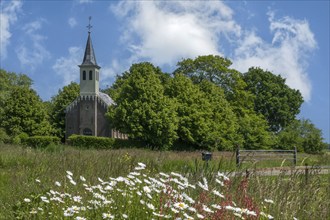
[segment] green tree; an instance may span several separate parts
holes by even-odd
[[[2,69],[0,69],[0,92],[9,91],[12,87],[16,86],[23,87],[31,87],[32,83],[32,81],[27,75],[23,74],[17,74],[13,72],[8,72]]]
[[[174,75],[181,73],[191,78],[195,84],[201,85],[202,81],[207,81],[223,89],[227,102],[230,103],[231,107],[237,118],[235,121],[237,127],[239,127],[233,145],[239,145],[245,148],[257,149],[260,148],[269,148],[273,143],[273,137],[268,131],[267,121],[265,121],[264,117],[254,111],[254,103],[255,95],[246,89],[247,85],[243,78],[242,74],[234,69],[230,68],[232,62],[229,60],[219,56],[210,55],[206,56],[200,56],[195,59],[186,59],[178,63],[178,68],[174,71]],[[213,102],[212,106],[220,106],[224,104],[220,99],[217,104]],[[226,140],[232,140],[230,138]]]
[[[138,64],[133,64],[128,72],[124,73],[122,77],[118,78],[111,91],[112,97],[116,103],[116,105],[110,107],[108,113],[109,120],[112,127],[117,129],[124,133],[128,133],[131,138],[143,140],[152,146],[157,147],[166,148],[170,147],[177,138],[177,119],[175,110],[176,106],[174,102],[164,95],[164,89],[159,76],[162,74],[160,70],[149,63],[142,63]]]
[[[230,60],[217,55],[208,55],[206,56],[199,56],[195,59],[185,59],[177,64],[178,68],[174,71],[174,75],[179,73],[187,76],[191,78],[194,83],[198,84],[202,82],[203,80],[207,80],[217,85],[223,89],[225,95],[228,102],[230,102],[235,112],[242,108],[253,109],[253,101],[254,96],[245,89],[246,85],[243,79],[242,74],[234,69],[230,68],[232,63]]]
[[[27,75],[23,74],[17,74],[13,72],[8,72],[2,69],[0,69],[0,119],[3,114],[4,114],[3,109],[5,105],[5,101],[8,97],[11,90],[13,88],[17,86],[30,88],[32,84],[32,81]]]
[[[172,80],[168,83],[166,94],[171,98],[176,100],[178,106],[177,111],[179,121],[178,134],[180,141],[189,146],[194,146],[199,149],[203,148],[208,150],[221,149],[231,149],[233,145],[232,141],[236,139],[236,130],[237,130],[235,113],[234,115],[229,104],[225,99],[223,90],[211,83],[205,80],[201,81],[199,85],[194,84],[191,79],[181,74],[176,74]]]
[[[239,118],[238,122],[239,128],[238,132],[242,139],[242,144],[238,143],[238,146],[239,145],[246,149],[267,149],[272,147],[275,143],[276,139],[272,133],[268,131],[268,124],[266,120],[264,119],[262,115],[259,115],[252,111],[245,111],[245,113],[241,113],[241,115]]]
[[[280,131],[292,122],[300,111],[300,107],[303,102],[303,99],[300,92],[298,90],[292,89],[285,84],[285,79],[279,75],[275,75],[269,71],[265,71],[259,68],[250,68],[248,72],[244,75],[244,79],[247,84],[246,89],[255,95],[254,107],[256,112],[262,114],[268,122],[270,130],[274,132],[278,132]]]
[[[26,87],[22,87],[14,86],[10,91],[7,98],[4,103],[3,112],[4,113],[1,117],[0,124],[1,122],[1,127],[5,128],[6,131],[9,135],[14,136],[18,135],[24,132],[25,133],[31,136],[34,135],[47,135],[51,133],[51,127],[48,120],[46,112],[43,107],[43,104],[41,100],[34,90]]]
[[[50,120],[52,125],[55,130],[56,135],[61,138],[63,142],[65,138],[65,110],[68,105],[72,102],[79,96],[80,88],[78,84],[72,81],[69,85],[65,86],[61,89],[59,90],[57,95],[52,97],[50,105]]]
[[[277,148],[286,149],[292,149],[296,146],[299,151],[303,151],[309,153],[317,153],[323,150],[326,145],[323,141],[322,133],[320,129],[316,128],[314,124],[310,120],[302,119],[300,120],[295,120],[288,126],[280,132],[278,134],[278,141]]]

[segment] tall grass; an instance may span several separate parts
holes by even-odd
[[[197,152],[166,152],[137,149],[99,150],[80,150],[65,146],[51,146],[43,150],[39,150],[9,145],[0,145],[0,219],[15,219],[15,209],[21,211],[24,204],[24,199],[43,195],[50,190],[55,188],[56,180],[62,184],[61,191],[71,193],[84,193],[84,189],[81,185],[73,186],[66,175],[66,171],[71,171],[77,180],[79,176],[83,176],[91,186],[101,184],[98,178],[109,181],[109,177],[127,176],[136,167],[139,162],[146,164],[145,175],[156,177],[160,172],[169,173],[174,172],[179,173],[188,178],[189,182],[196,184],[205,177],[210,188],[218,187],[217,178],[215,174],[219,171],[228,174],[231,180],[226,189],[221,187],[223,193],[227,192],[227,199],[231,196],[232,201],[239,203],[250,201],[249,207],[253,204],[255,209],[268,211],[276,219],[291,219],[295,217],[299,219],[329,219],[330,196],[330,175],[318,175],[312,172],[307,179],[301,171],[297,171],[288,176],[283,174],[275,177],[260,177],[252,173],[247,179],[244,172],[237,172],[232,176],[232,172],[241,170],[236,170],[234,154],[227,152],[216,152],[213,156],[213,160],[207,163],[201,160],[201,154]],[[327,165],[329,159],[329,155],[316,156],[304,155],[300,159],[299,163],[309,162],[310,164]],[[140,201],[136,201],[136,215],[141,217]],[[193,191],[188,192],[197,198],[201,195],[200,191]],[[265,202],[265,199],[271,199],[275,204]],[[131,213],[130,220],[134,218]],[[155,196],[156,200],[161,198]],[[75,191],[70,191],[72,187]],[[240,202],[242,198],[246,199]]]

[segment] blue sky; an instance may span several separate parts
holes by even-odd
[[[81,64],[87,38],[88,17],[92,15],[92,39],[97,61],[101,68],[101,87],[104,88],[112,84],[116,76],[129,68],[134,62],[149,61],[169,72],[175,69],[176,63],[183,58],[193,58],[199,55],[216,54],[229,58],[233,63],[232,67],[244,73],[250,66],[258,66],[283,76],[290,87],[300,90],[305,101],[301,109],[300,118],[310,119],[323,133],[325,140],[329,143],[329,92],[329,13],[330,9],[329,1],[183,1],[110,1],[76,0],[74,1],[1,1],[1,20],[0,31],[1,69],[26,74],[35,81],[33,86],[43,100],[48,100],[57,93],[59,89],[73,81],[79,82],[79,70],[77,65]]]

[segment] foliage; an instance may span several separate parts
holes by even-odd
[[[50,120],[52,125],[55,130],[56,135],[61,138],[62,142],[64,142],[65,136],[65,110],[68,105],[76,99],[79,95],[80,88],[78,84],[72,81],[69,85],[65,86],[61,89],[59,90],[57,95],[52,97],[51,101]]]
[[[118,91],[112,93],[117,94],[113,96],[116,106],[110,106],[108,115],[111,125],[123,133],[127,133],[131,138],[143,140],[153,147],[167,148],[172,145],[173,141],[177,138],[176,132],[177,128],[177,121],[175,109],[176,107],[175,103],[170,99],[164,95],[164,88],[159,78],[160,72],[159,68],[155,68],[152,64],[148,63],[133,64],[129,71],[125,73],[118,83],[115,84],[113,88]]]
[[[13,87],[19,86],[17,87],[31,87],[32,83],[32,81],[27,75],[23,74],[17,74],[13,72],[8,72],[2,69],[0,69],[0,93],[6,92],[7,91],[11,91],[9,90]]]
[[[7,134],[4,128],[0,128],[0,144],[5,143],[9,143],[10,139],[9,135]]]
[[[26,139],[30,136],[24,132],[23,132],[17,135],[12,137],[11,142],[13,144],[24,144]]]
[[[236,118],[229,105],[224,97],[223,90],[211,83],[205,80],[201,82],[201,86],[193,84],[190,78],[177,73],[167,86],[166,94],[177,102],[177,114],[179,122],[178,133],[181,142],[195,146],[200,149],[202,148],[210,150],[219,149],[229,149],[233,146],[232,142],[235,138],[237,127],[235,127],[236,123]]]
[[[114,141],[113,148],[115,149],[132,148],[143,148],[147,145],[146,144],[145,142],[131,139],[114,139]]]
[[[0,126],[6,129],[7,133],[12,136],[15,136],[23,132],[27,133],[29,136],[40,135],[48,135],[51,131],[51,127],[47,119],[47,115],[41,100],[34,90],[27,87],[14,87],[9,91],[8,97],[5,101],[3,109],[3,115],[0,115]]]
[[[287,126],[294,120],[296,116],[300,111],[300,107],[303,102],[303,99],[301,94],[298,90],[292,89],[285,84],[285,79],[279,75],[275,75],[269,71],[265,71],[259,68],[250,68],[248,72],[244,74],[244,79],[247,84],[247,90],[255,95],[255,111],[261,114],[265,117],[268,122],[270,130],[274,132],[279,132]]]
[[[277,148],[292,149],[296,146],[299,151],[303,151],[309,153],[318,153],[325,149],[325,143],[323,143],[322,133],[321,130],[317,129],[311,121],[304,119],[299,120],[295,120],[288,126],[278,134],[278,139]]]
[[[268,130],[268,126],[267,121],[263,119],[263,117],[258,115],[254,112],[250,111],[246,111],[249,113],[245,114],[242,114],[238,121],[239,129],[238,133],[242,136],[243,141],[241,143],[237,142],[237,145],[239,145],[246,149],[267,149],[271,148],[274,144],[275,142],[275,138]]]
[[[199,56],[194,59],[185,59],[177,63],[178,68],[174,71],[174,75],[179,73],[187,76],[191,78],[194,83],[198,84],[202,82],[203,80],[207,80],[217,85],[223,89],[227,100],[233,107],[237,108],[241,108],[241,107],[249,109],[253,108],[253,95],[245,90],[246,84],[242,78],[242,74],[234,69],[231,69],[230,67],[232,63],[229,59],[216,55],[209,55],[205,56]]]
[[[5,114],[4,109],[5,104],[6,106],[6,101],[9,97],[10,93],[14,87],[23,87],[28,88],[32,85],[32,81],[27,75],[23,74],[17,74],[13,72],[8,72],[2,69],[0,69],[0,127],[1,125],[1,120],[5,120],[1,117]]]
[[[53,144],[58,144],[60,143],[60,139],[58,137],[52,136],[32,136],[23,139],[23,143],[28,146],[36,148],[45,148],[50,145]]]
[[[112,149],[115,141],[113,138],[101,137],[90,136],[76,135],[72,135],[68,138],[68,142],[70,145],[85,148],[105,149]]]
[[[218,56],[208,55],[210,56],[200,56],[195,59],[186,59],[178,63],[178,68],[173,74],[183,74],[191,78],[193,82],[204,88],[214,88],[214,84],[224,90],[225,98],[212,101],[213,112],[218,109],[227,108],[228,103],[230,104],[232,111],[237,115],[228,117],[222,123],[233,129],[226,130],[229,129],[223,126],[221,130],[222,134],[227,132],[231,135],[222,135],[227,143],[224,147],[219,149],[228,149],[233,148],[238,145],[251,149],[267,148],[273,145],[273,137],[268,131],[267,123],[261,114],[257,114],[254,110],[254,103],[255,95],[246,89],[246,84],[241,73],[235,70],[230,68],[231,61],[225,58]],[[208,94],[208,97],[217,97],[213,94]],[[217,134],[215,136],[221,137],[221,135]],[[206,84],[206,80],[211,83]]]

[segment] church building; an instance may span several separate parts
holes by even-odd
[[[79,65],[80,71],[80,94],[71,104],[66,107],[66,116],[65,120],[66,130],[66,138],[73,134],[82,135],[99,136],[126,139],[128,135],[122,134],[110,128],[108,120],[105,115],[109,106],[114,104],[114,101],[106,94],[99,91],[100,68],[97,64],[91,38],[90,25],[88,27],[89,28],[87,42],[83,60],[81,65]]]

